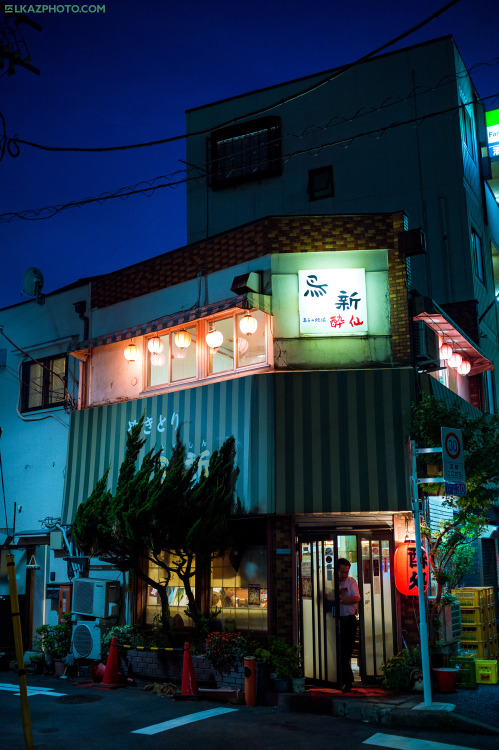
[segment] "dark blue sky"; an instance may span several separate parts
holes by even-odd
[[[107,0],[104,14],[56,13],[29,14],[43,27],[41,33],[23,25],[18,29],[28,44],[33,64],[41,70],[40,77],[19,67],[13,76],[0,73],[0,110],[6,122],[6,134],[44,145],[63,147],[101,147],[153,141],[185,132],[185,109],[352,62],[413,26],[444,5],[446,0],[356,0],[317,0],[312,5],[294,0],[211,1],[185,0],[183,6],[166,0]],[[22,275],[29,266],[39,266],[45,277],[44,292],[50,292],[83,277],[105,273],[186,244],[185,189],[182,185],[132,197],[67,209],[48,219],[4,221],[0,216],[0,308],[21,301]],[[185,169],[185,142],[106,154],[54,153],[23,146],[17,159],[6,154],[0,164],[0,214],[54,206],[109,193]],[[452,33],[468,68],[494,60],[499,54],[498,33],[499,3],[495,0],[463,0],[397,46],[406,46]],[[471,73],[481,97],[499,92],[499,67],[497,63],[479,67]],[[487,110],[499,107],[499,98],[486,100]],[[183,179],[183,171],[168,179]]]

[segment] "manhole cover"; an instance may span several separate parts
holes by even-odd
[[[67,695],[56,698],[56,702],[66,704],[78,704],[91,703],[102,700],[103,696],[99,695],[91,694],[77,694],[75,695]]]

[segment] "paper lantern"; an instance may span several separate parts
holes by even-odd
[[[158,354],[162,352],[164,348],[164,344],[158,335],[148,340],[148,351],[154,354]]]
[[[448,361],[448,365],[453,368],[456,369],[461,365],[462,361],[462,357],[459,353],[455,352],[454,352]]]
[[[164,365],[166,360],[165,354],[162,352],[158,353],[152,353],[150,358],[151,364],[151,365],[156,367]]]
[[[219,331],[213,328],[206,336],[206,342],[210,348],[215,349],[219,348],[223,342],[223,334]]]
[[[191,342],[191,336],[186,330],[182,329],[183,330],[177,331],[174,335],[174,340],[175,344],[179,349],[183,350],[188,348]]]
[[[247,313],[240,319],[239,325],[241,332],[245,335],[250,335],[254,333],[257,329],[258,324],[256,318],[249,313]]]
[[[464,376],[466,375],[470,372],[471,368],[471,364],[470,362],[466,360],[462,360],[462,361],[458,368],[457,369],[458,373]]]
[[[440,359],[445,361],[446,360],[450,359],[451,355],[452,357],[453,351],[452,347],[450,344],[444,343],[440,348]]]
[[[130,344],[125,348],[124,352],[124,356],[127,360],[132,362],[135,361],[137,354],[137,348],[134,344]]]
[[[419,594],[417,570],[417,549],[414,542],[405,542],[396,549],[394,558],[395,584],[398,591],[405,596],[416,596]],[[424,590],[426,593],[428,586],[428,557],[425,549],[421,546],[423,565]]]

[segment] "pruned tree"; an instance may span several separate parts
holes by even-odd
[[[157,590],[161,605],[161,619],[164,628],[169,628],[168,586],[173,573],[177,574],[183,584],[189,604],[187,611],[196,624],[202,616],[193,592],[195,566],[207,566],[213,558],[224,554],[230,546],[230,516],[234,509],[234,493],[238,470],[235,466],[235,440],[231,436],[211,456],[207,470],[198,475],[199,457],[191,462],[186,462],[186,449],[177,430],[176,441],[167,467],[160,462],[160,451],[151,450],[145,454],[139,466],[138,456],[146,441],[140,435],[144,420],[143,416],[128,434],[125,456],[121,465],[115,493],[107,488],[109,467],[89,497],[78,509],[72,531],[75,541],[84,552],[96,557],[105,557],[120,570],[131,572]],[[163,577],[159,582],[149,576],[144,561],[153,563],[161,569]]]
[[[440,430],[442,426],[462,429],[467,493],[464,497],[447,497],[442,503],[453,512],[447,519],[441,521],[436,529],[423,524],[421,531],[428,542],[431,568],[437,584],[436,604],[438,605],[444,589],[464,575],[466,568],[472,562],[471,543],[479,537],[488,523],[487,514],[490,507],[499,498],[499,415],[484,414],[472,419],[456,405],[449,407],[442,401],[425,394],[421,401],[413,405],[412,416],[413,436],[420,447],[437,447],[441,445]],[[429,495],[438,492],[438,485],[423,485],[424,492]],[[417,474],[426,475],[423,467]],[[432,462],[439,460],[432,457]]]

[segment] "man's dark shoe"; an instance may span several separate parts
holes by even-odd
[[[341,688],[341,692],[346,693],[350,692],[352,688],[352,684],[351,683],[347,683]]]

